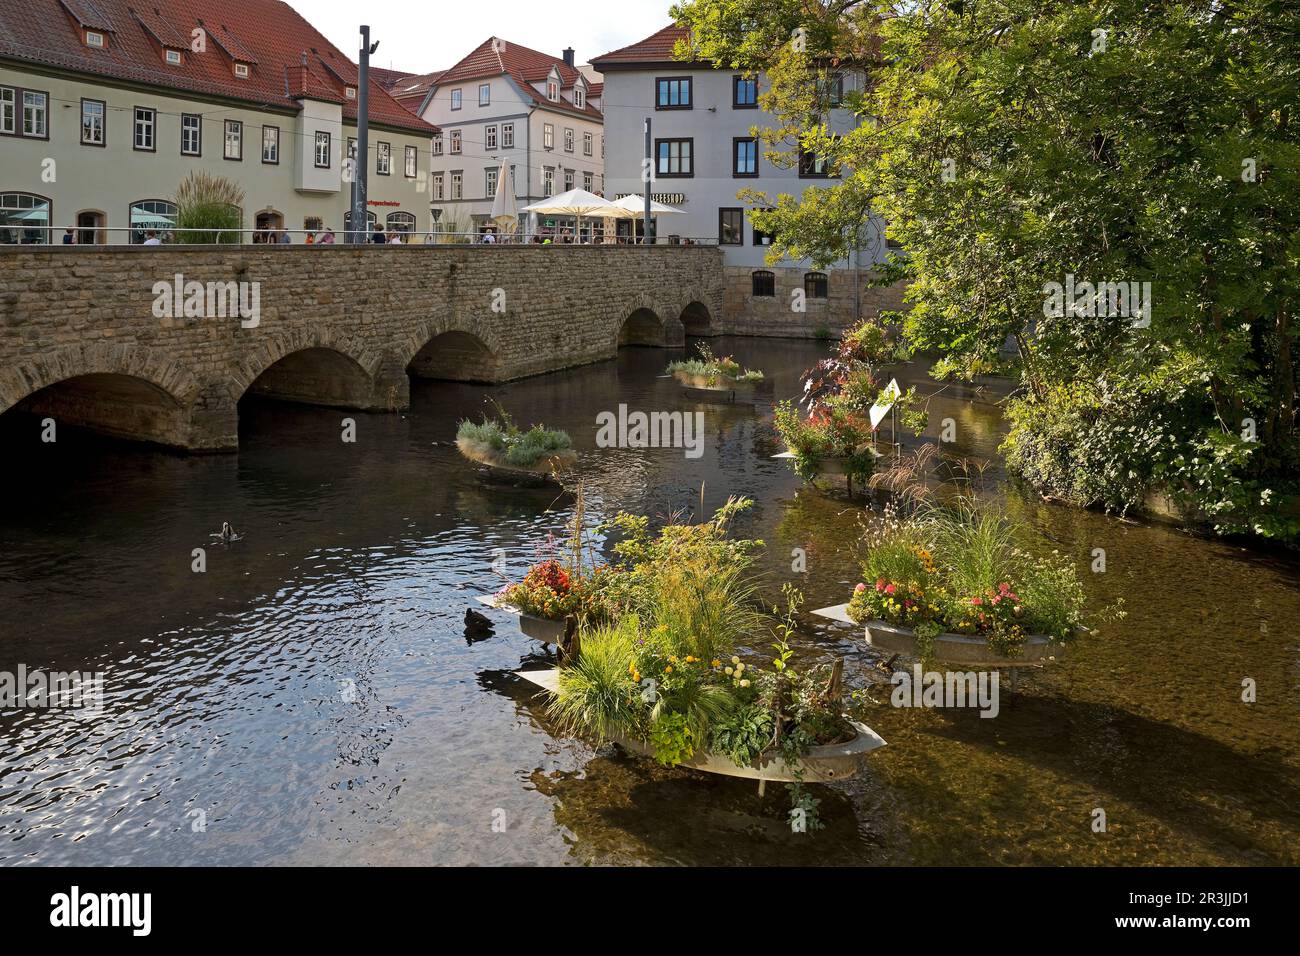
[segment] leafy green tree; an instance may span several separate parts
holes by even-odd
[[[880,214],[906,253],[892,260],[881,281],[907,280],[910,310],[901,318],[910,347],[938,354],[935,374],[969,376],[999,368],[1011,342],[1024,391],[1013,405],[1009,461],[1049,489],[1078,501],[1128,508],[1160,486],[1224,529],[1292,535],[1300,528],[1280,507],[1300,472],[1296,424],[1295,317],[1300,281],[1300,7],[1291,0],[982,0],[894,3],[871,0],[685,0],[673,12],[692,32],[679,53],[770,78],[761,103],[776,119],[762,134],[772,161],[795,162],[800,151],[825,157],[841,181],[774,199],[752,194],[754,226],[775,235],[772,255],[808,256],[825,265],[864,241],[869,212]],[[1045,306],[1049,285],[1067,278],[1098,283],[1151,283],[1149,324],[1111,308],[1054,314]],[[825,124],[827,75],[839,70],[860,70],[869,82],[845,103],[861,120],[855,131],[835,137]],[[1093,475],[1071,474],[1070,463],[1100,439],[1113,442]]]

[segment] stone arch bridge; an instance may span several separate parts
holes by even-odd
[[[720,252],[716,248],[672,246],[382,246],[357,249],[341,246],[141,247],[0,247],[0,414],[15,408],[108,434],[195,451],[226,451],[238,448],[238,402],[246,394],[359,410],[401,410],[409,405],[409,377],[495,383],[612,358],[621,345],[680,346],[685,336],[718,334],[725,286]]]

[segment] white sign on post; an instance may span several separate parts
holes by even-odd
[[[871,427],[874,432],[878,426],[893,406],[903,394],[895,378],[891,380],[884,394],[870,409],[870,416]]]

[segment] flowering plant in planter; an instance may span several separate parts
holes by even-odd
[[[828,460],[840,463],[849,479],[867,479],[874,469],[875,457],[872,453],[872,432],[868,419],[841,402],[829,402],[816,409],[807,420],[803,419],[792,402],[782,401],[775,409],[775,428],[793,455],[795,471],[801,478],[810,479],[820,474]]]
[[[1022,531],[999,512],[964,498],[949,506],[931,505],[904,519],[890,509],[865,537],[864,582],[856,586],[847,614],[858,624],[874,620],[930,634],[949,633],[983,636],[991,649],[1013,657],[1031,635],[1043,635],[1061,643],[1072,639],[1082,624],[1086,598],[1074,566],[1054,552],[1049,556],[1033,557],[1016,544]],[[1117,608],[1104,614],[1114,617]]]
[[[699,358],[674,362],[667,365],[666,372],[685,384],[700,387],[728,387],[737,384],[758,384],[764,380],[763,372],[756,370],[746,370],[730,356],[714,357],[708,344],[700,343],[697,347]]]
[[[551,430],[536,424],[526,430],[519,428],[505,411],[498,406],[498,419],[485,416],[480,424],[466,419],[459,424],[457,434],[457,447],[465,457],[473,461],[497,467],[550,472],[569,467],[577,459],[570,436],[562,430]]]

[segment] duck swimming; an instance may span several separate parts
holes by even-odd
[[[223,521],[221,531],[210,535],[211,538],[217,539],[225,543],[229,543],[241,540],[245,536],[241,533],[236,532],[228,521]]]

